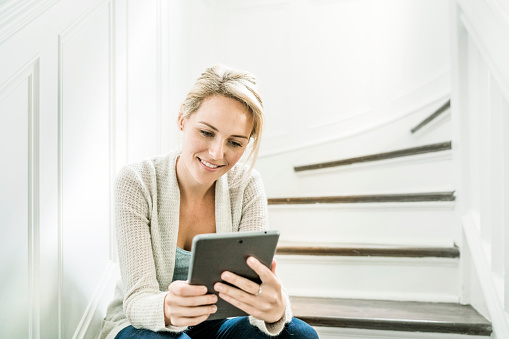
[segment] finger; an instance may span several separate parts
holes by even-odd
[[[191,307],[210,305],[217,303],[218,297],[214,294],[209,294],[202,296],[188,297],[184,297],[176,295],[173,297],[172,301],[176,304],[180,306]]]
[[[187,281],[174,281],[168,288],[168,290],[173,294],[184,297],[189,297],[205,295],[207,293],[207,289],[205,286],[199,285],[189,285]]]
[[[216,312],[218,306],[214,305],[192,307],[175,306],[175,305],[170,307],[170,313],[173,318],[193,318],[207,316]]]
[[[248,279],[235,274],[231,272],[226,271],[224,272],[223,272],[221,276],[222,280],[231,284],[237,287],[242,290],[247,292],[251,294],[255,294],[259,291],[260,285]]]
[[[245,304],[252,305],[255,303],[255,297],[253,294],[237,288],[221,283],[216,283],[214,286],[215,290],[219,292],[221,296],[221,294],[226,295]]]
[[[274,275],[272,271],[260,262],[260,261],[253,257],[248,257],[247,262],[248,266],[254,270],[258,275],[263,283],[274,279]]]
[[[271,272],[275,274],[276,274],[276,269],[277,263],[275,259],[273,259],[271,267]]]
[[[241,301],[227,294],[221,293],[219,293],[219,297],[227,302],[240,309],[248,314],[253,316],[256,318],[260,319],[263,313],[251,305]]]
[[[208,315],[202,315],[204,316],[196,317],[180,317],[172,318],[170,321],[173,326],[182,327],[195,326],[205,321],[210,316]]]

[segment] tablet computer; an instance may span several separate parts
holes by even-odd
[[[246,232],[201,234],[194,237],[192,247],[191,259],[188,276],[189,285],[203,285],[207,287],[208,293],[219,295],[214,289],[215,282],[223,282],[220,275],[225,271],[229,271],[261,284],[261,281],[256,273],[247,265],[246,261],[248,257],[253,256],[266,266],[270,268],[276,249],[277,244],[279,237],[279,232],[275,230],[266,231]],[[217,309],[216,313],[210,315],[209,320],[248,315],[245,312],[226,302],[218,296]]]

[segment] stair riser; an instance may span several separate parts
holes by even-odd
[[[431,158],[427,155],[387,160],[377,162],[356,164],[333,168],[298,173],[298,191],[301,196],[314,195],[326,196],[333,195],[392,193],[447,191],[453,190],[451,185],[453,181],[452,174],[452,162],[450,158],[450,153],[446,152],[447,156],[443,155],[439,158]],[[286,193],[283,185],[278,185],[277,189],[273,185],[268,193],[271,196],[289,196],[294,189],[292,186]]]
[[[320,195],[368,194],[373,193],[435,191],[450,190],[453,170],[452,166],[451,151],[444,151],[440,152],[424,154],[371,162],[359,163],[343,166],[300,172],[294,172],[292,163],[279,163],[280,159],[275,159],[269,168],[257,163],[257,168],[260,172],[264,181],[266,192],[269,197]]]
[[[305,242],[342,243],[357,243],[407,245],[452,246],[454,242],[454,203],[449,202],[441,203],[392,203],[325,204],[303,205],[285,205],[269,206],[269,220],[271,228],[281,230],[281,241]]]
[[[320,339],[484,339],[491,338],[488,336],[477,336],[453,334],[435,333],[410,332],[390,331],[356,329],[341,328],[319,327],[314,327],[318,334]]]
[[[413,258],[345,257],[332,257],[277,255],[277,271],[290,295],[332,298],[350,298],[369,299],[446,302],[458,302],[458,259],[430,258]]]

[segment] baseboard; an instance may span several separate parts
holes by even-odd
[[[503,297],[497,292],[496,283],[496,279],[491,271],[490,259],[486,257],[485,247],[479,231],[480,227],[479,217],[474,212],[468,212],[462,219],[462,224],[463,230],[466,240],[466,244],[470,250],[471,256],[477,277],[479,281],[492,323],[494,333],[496,338],[509,338],[509,321],[506,315],[503,304]]]
[[[112,299],[114,288],[119,276],[118,269],[118,264],[117,264],[110,260],[104,269],[101,280],[96,289],[90,301],[89,302],[72,338],[75,339],[85,339],[92,338],[96,339],[99,333],[102,324],[102,320],[104,317],[104,313],[108,303]]]

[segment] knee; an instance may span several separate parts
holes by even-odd
[[[313,327],[312,327],[305,322],[297,318],[293,318],[291,322],[286,326],[285,331],[293,338],[319,339],[318,335]]]

